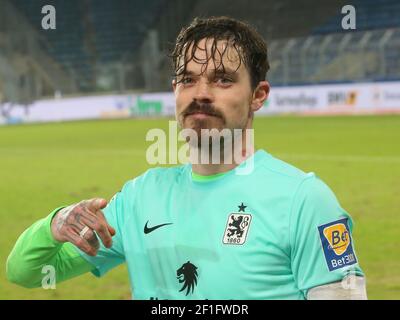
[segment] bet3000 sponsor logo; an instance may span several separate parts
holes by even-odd
[[[353,249],[349,226],[348,228],[348,218],[342,219],[325,224],[318,227],[320,237],[322,246],[329,271],[333,271],[357,263],[357,259]]]

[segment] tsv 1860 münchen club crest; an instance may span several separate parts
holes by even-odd
[[[224,244],[241,245],[245,243],[249,229],[252,217],[250,213],[245,212],[246,207],[242,202],[239,208],[239,212],[229,214],[224,234],[223,241]]]

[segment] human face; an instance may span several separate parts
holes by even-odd
[[[256,94],[251,88],[250,74],[234,48],[229,45],[227,41],[218,41],[216,53],[222,52],[226,49],[225,54],[221,57],[217,53],[214,59],[210,58],[213,39],[204,39],[199,42],[193,58],[188,62],[185,74],[179,76],[172,84],[176,100],[176,117],[179,124],[183,129],[193,129],[200,135],[202,129],[244,129],[250,127],[253,112],[261,107],[269,90],[265,92],[265,97]],[[222,70],[221,58],[225,71]],[[191,48],[187,51],[191,53]]]

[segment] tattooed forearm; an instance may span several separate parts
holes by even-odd
[[[61,230],[70,212],[71,206],[64,208],[59,212],[54,220],[56,224],[57,230]]]

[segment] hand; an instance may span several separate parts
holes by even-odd
[[[107,222],[101,209],[105,208],[107,204],[106,200],[99,198],[89,200],[85,200],[62,209],[54,217],[51,224],[51,231],[55,239],[60,242],[70,242],[89,255],[94,256],[97,254],[100,245],[96,233],[99,236],[105,247],[110,248],[112,245],[112,236],[114,236],[116,232]]]

